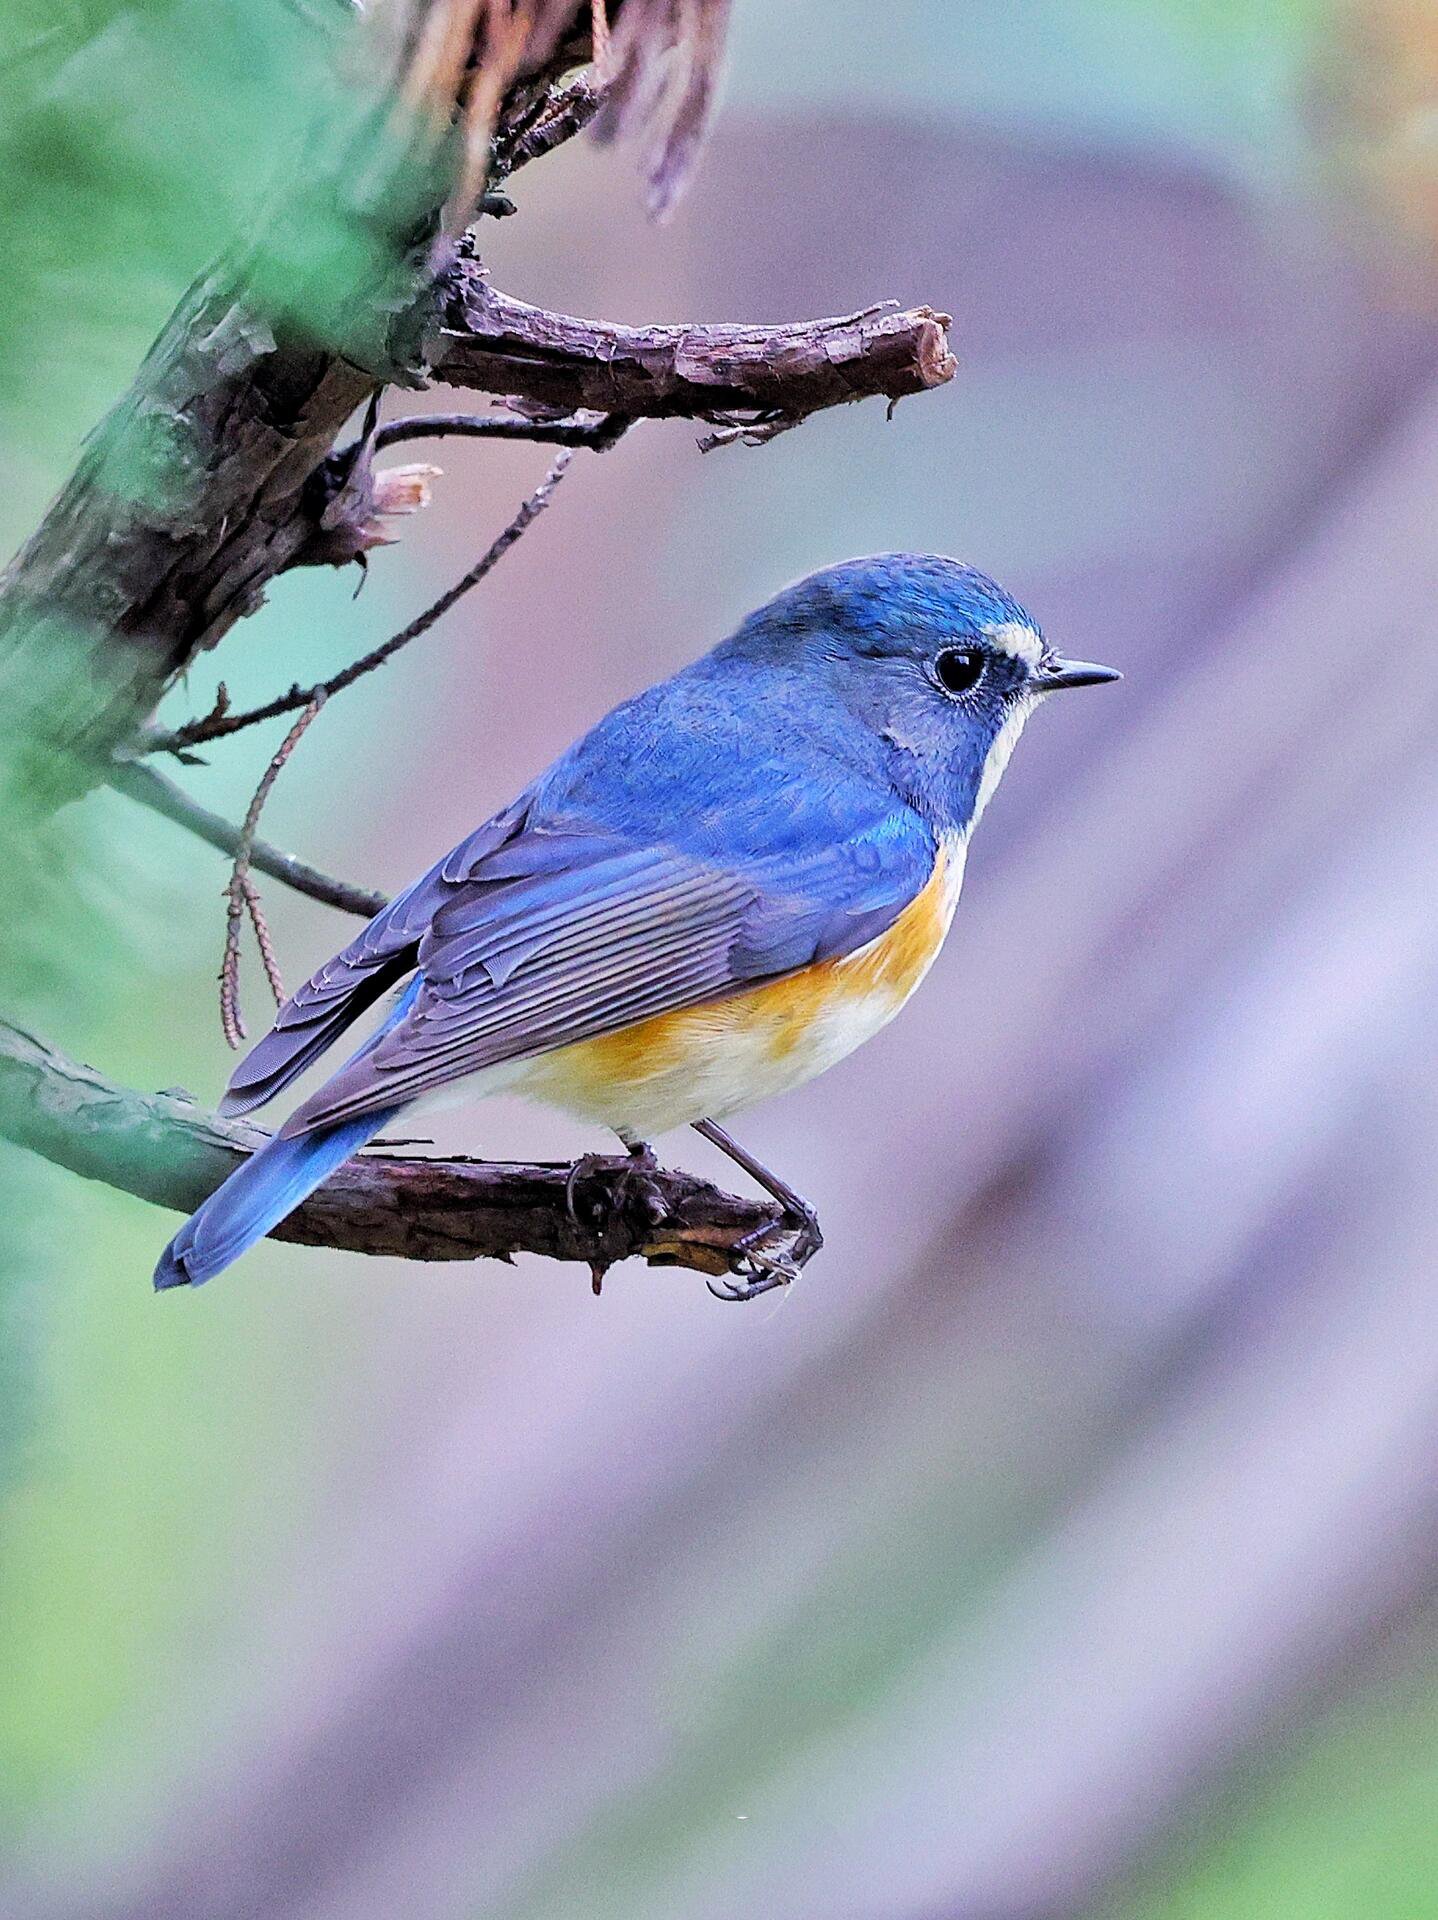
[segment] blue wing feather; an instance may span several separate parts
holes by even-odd
[[[246,1111],[289,1083],[387,982],[417,965],[421,982],[411,1010],[382,1040],[340,1071],[290,1118],[286,1136],[334,1126],[415,1098],[485,1067],[621,1029],[651,1015],[716,998],[855,949],[885,930],[930,879],[936,855],[934,830],[887,780],[808,739],[797,779],[780,728],[757,727],[727,691],[696,673],[651,689],[601,722],[510,808],[467,838],[301,989],[235,1077],[226,1107]]]

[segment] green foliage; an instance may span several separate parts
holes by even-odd
[[[56,11],[43,0],[12,0],[0,26],[0,253],[0,435],[20,476],[0,511],[0,540],[8,550],[25,532],[73,459],[78,441],[124,384],[182,290],[284,172],[327,92],[332,92],[326,36],[284,0],[153,0],[138,6],[98,0]]]
[[[8,0],[0,14],[0,393],[0,442],[5,448],[7,485],[0,493],[0,559],[26,537],[75,462],[82,440],[124,388],[185,288],[220,252],[250,253],[258,214],[294,188],[298,158],[318,138],[345,142],[372,102],[366,86],[345,77],[338,39],[354,26],[344,0],[155,0],[129,5],[113,0]],[[81,1053],[133,1019],[142,973],[145,848],[152,829],[132,820],[122,847],[105,837],[105,811],[92,802],[52,815],[48,806],[57,770],[35,724],[62,711],[74,670],[63,634],[50,624],[9,640],[0,667],[5,726],[0,738],[0,1007]],[[74,1221],[56,1221],[56,1177],[17,1150],[0,1146],[0,1311],[11,1316],[0,1359],[0,1457],[26,1427],[37,1299],[76,1258]],[[274,258],[260,260],[258,274],[291,324],[324,337],[357,273],[377,271],[377,248],[394,249],[393,227],[377,236],[322,191],[297,206]],[[172,424],[156,414],[105,471],[104,483],[131,500],[174,508],[187,484],[185,451]]]
[[[1178,1847],[1169,1848],[1126,1900],[1106,1912],[1102,1920],[1351,1920],[1360,1915],[1406,1920],[1431,1920],[1438,1912],[1438,1825],[1432,1816],[1438,1794],[1438,1682],[1431,1656],[1399,1680],[1345,1702],[1285,1747],[1243,1770]]]

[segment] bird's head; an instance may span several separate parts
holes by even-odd
[[[833,732],[835,716],[853,716],[884,755],[908,796],[941,827],[968,831],[977,822],[1034,705],[1054,691],[1117,680],[1115,669],[1062,658],[1049,647],[1035,621],[987,576],[942,555],[887,554],[835,564],[803,578],[749,617],[722,653],[783,671],[792,688],[823,694],[814,706],[814,718]]]

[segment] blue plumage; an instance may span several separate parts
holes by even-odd
[[[296,1209],[326,1178],[376,1135],[400,1109],[374,1111],[346,1124],[291,1137],[276,1136],[239,1168],[187,1222],[166,1249],[155,1270],[154,1285],[159,1290],[186,1284],[199,1285],[224,1269]]]
[[[898,554],[845,563],[803,579],[753,615],[707,656],[610,713],[513,803],[462,842],[300,989],[236,1073],[222,1110],[244,1113],[276,1096],[388,988],[419,969],[388,1021],[178,1233],[155,1275],[159,1287],[208,1279],[265,1233],[411,1101],[484,1069],[520,1065],[852,956],[892,930],[942,870],[955,898],[967,840],[1030,708],[1049,690],[1115,676],[1056,659],[1025,612],[986,577],[941,557]],[[866,1015],[810,1051],[825,1062],[873,1028]],[[752,1086],[772,1091],[776,1078],[759,1043]],[[672,1117],[686,1090],[670,1070],[662,1115]],[[589,1087],[585,1110],[615,1120]]]
[[[293,1137],[276,1136],[246,1161],[192,1215],[167,1246],[156,1267],[153,1283],[158,1291],[185,1284],[198,1285],[219,1273],[284,1219],[333,1172],[392,1121],[400,1109],[381,1110],[333,1128]],[[351,1059],[361,1058],[411,1010],[421,983],[416,975],[384,1022]]]

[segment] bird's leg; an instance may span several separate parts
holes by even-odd
[[[570,1167],[565,1184],[566,1210],[575,1224],[580,1224],[576,1199],[577,1189],[584,1181],[604,1178],[609,1185],[611,1201],[620,1201],[647,1174],[657,1169],[657,1162],[651,1147],[643,1141],[631,1141],[620,1135],[626,1150],[621,1156],[592,1153],[581,1155]],[[597,1219],[599,1209],[591,1209]]]
[[[717,1298],[734,1301],[746,1300],[790,1282],[823,1246],[823,1236],[816,1212],[806,1200],[732,1138],[723,1128],[709,1119],[692,1123],[696,1131],[726,1154],[779,1203],[785,1216],[778,1225],[757,1228],[736,1241],[732,1251],[760,1269],[755,1277],[739,1286],[709,1284]],[[780,1256],[763,1250],[762,1242],[780,1228],[791,1228],[794,1237],[786,1253]]]
[[[586,1154],[573,1162],[565,1182],[566,1210],[576,1226],[587,1224],[594,1228],[601,1250],[612,1233],[636,1216],[649,1227],[659,1225],[668,1215],[668,1205],[650,1175],[657,1170],[657,1159],[647,1143],[622,1136],[626,1150],[623,1155]],[[595,1199],[586,1206],[587,1221],[581,1222],[577,1197],[581,1186],[593,1183],[598,1189]],[[611,1260],[602,1257],[591,1262],[593,1292],[598,1295]],[[632,1250],[632,1233],[625,1232],[623,1243],[625,1252]]]

